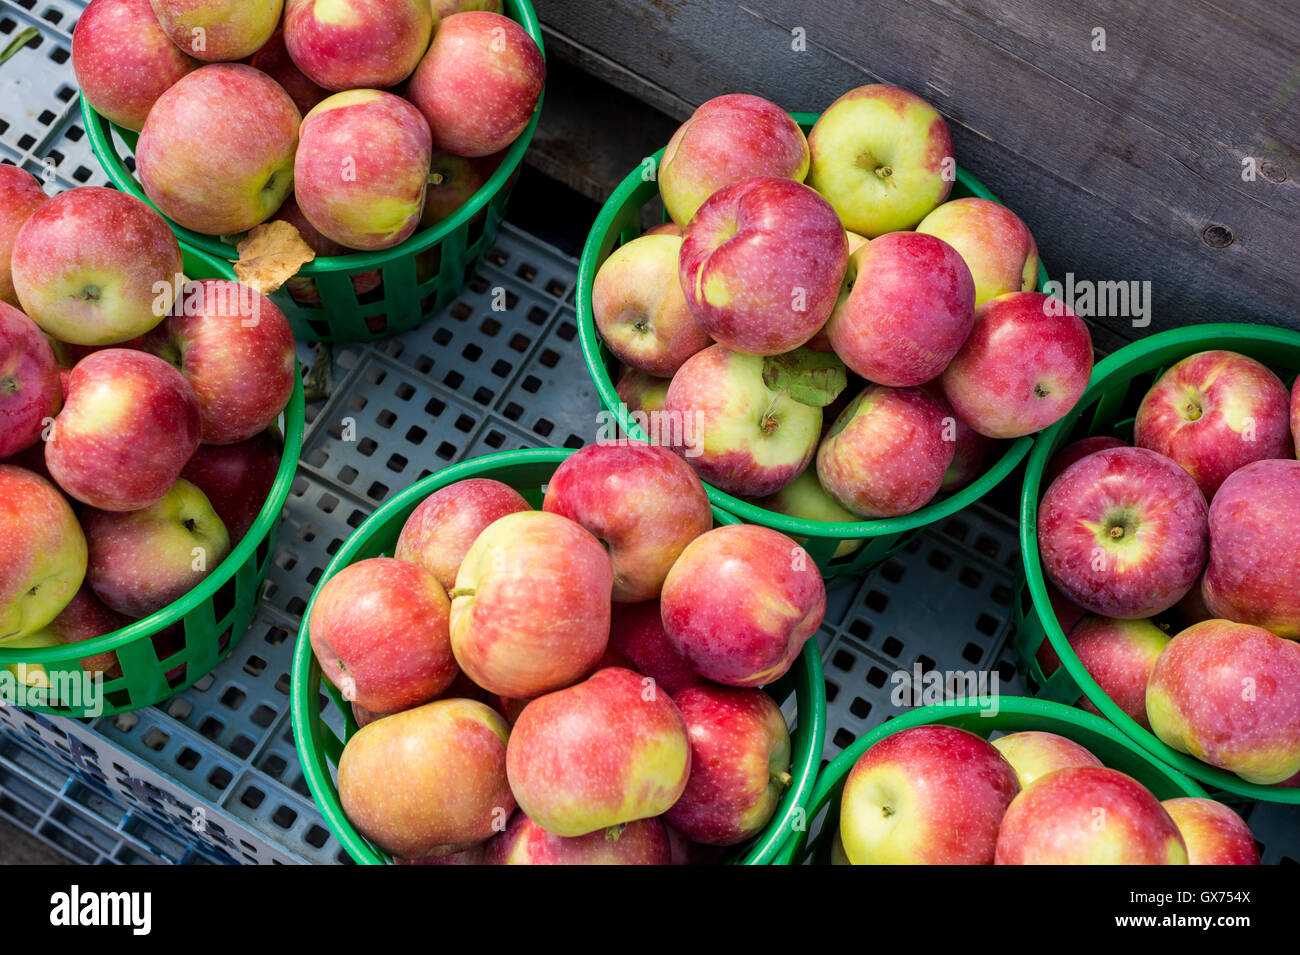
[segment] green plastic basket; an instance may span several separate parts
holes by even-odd
[[[537,127],[542,103],[540,98],[527,129],[506,149],[502,162],[485,184],[455,214],[389,249],[316,259],[304,266],[297,276],[314,281],[320,300],[318,306],[296,302],[285,288],[271,296],[291,322],[297,339],[307,341],[365,342],[413,329],[447,307],[473,276],[483,257],[493,247],[519,165]],[[134,172],[134,160],[128,170],[126,156],[134,151],[138,135],[101,117],[82,97],[82,113],[93,151],[114,185],[142,201],[148,201]],[[184,250],[198,250],[231,263],[239,258],[234,245],[216,237],[188,230],[167,219]],[[544,53],[542,33],[530,0],[505,0],[505,13],[521,25]],[[378,270],[383,277],[379,287],[358,297],[352,277]]]
[[[1002,455],[979,478],[957,492],[912,513],[895,518],[848,522],[813,521],[779,514],[705,484],[712,503],[745,522],[772,528],[801,540],[828,580],[843,576],[859,576],[886,559],[921,528],[941,520],[974,503],[999,484],[1028,454],[1033,438],[1026,436],[1008,444]],[[612,378],[619,363],[603,344],[595,326],[592,308],[592,291],[597,271],[616,247],[641,235],[642,208],[658,197],[658,182],[645,164],[628,174],[602,207],[584,246],[577,279],[576,304],[580,342],[587,367],[605,408],[614,414],[624,432],[635,438],[644,437],[617,394]],[[1000,202],[984,185],[958,166],[951,198],[972,196]],[[820,114],[791,113],[804,131],[810,130]],[[844,541],[863,542],[854,553],[834,556]],[[1042,291],[1049,278],[1040,260],[1037,288]],[[651,158],[655,172],[662,157],[662,149]]]
[[[305,421],[304,393],[300,374],[282,417],[283,447],[281,462],[272,489],[255,522],[226,558],[188,594],[166,607],[119,630],[86,641],[49,648],[0,649],[0,666],[42,666],[55,684],[83,672],[78,660],[106,652],[115,652],[123,675],[104,681],[99,702],[82,700],[80,705],[25,705],[26,709],[74,718],[109,715],[160,703],[195,683],[231,654],[257,612],[265,577],[275,552],[282,514],[300,457]],[[229,264],[191,250],[184,251],[184,272],[189,279],[213,278],[234,279]],[[180,648],[161,656],[152,637],[174,627]]]
[[[304,614],[294,655],[291,691],[292,722],[296,747],[308,788],[327,823],[352,858],[360,864],[386,864],[392,859],[361,836],[348,820],[340,804],[334,772],[345,742],[358,730],[352,712],[331,683],[323,683],[329,702],[322,695],[321,672],[307,636],[312,608],[323,584],[346,566],[362,559],[391,555],[402,526],[419,503],[436,490],[467,478],[491,478],[513,486],[535,507],[540,507],[544,485],[571,450],[546,448],[494,453],[450,466],[418,482],[382,506],[349,537],[325,571]],[[792,735],[792,781],[766,830],[749,842],[733,849],[730,862],[744,864],[767,864],[803,819],[824,743],[826,707],[824,678],[816,640],[810,640],[788,675],[765,689],[779,702],[794,692],[799,720]],[[346,734],[341,738],[322,716],[322,705],[341,709]],[[738,521],[714,507],[716,522],[731,525]]]
[[[1044,471],[1055,452],[1066,444],[1090,435],[1111,435],[1131,443],[1135,413],[1145,393],[1164,370],[1189,355],[1206,350],[1227,349],[1262,361],[1290,381],[1300,369],[1300,332],[1265,326],[1237,324],[1206,324],[1173,329],[1123,347],[1096,365],[1089,386],[1074,410],[1038,437],[1028,460],[1021,505],[1020,532],[1025,578],[1014,606],[1016,629],[1014,640],[1021,669],[1037,696],[1071,704],[1084,695],[1112,722],[1154,756],[1207,785],[1224,792],[1226,796],[1300,804],[1300,788],[1254,784],[1169,747],[1127,715],[1100,688],[1071,649],[1050,604],[1037,542],[1037,515]],[[1048,680],[1035,656],[1045,636],[1064,664]]]
[[[889,735],[912,727],[935,724],[954,726],[987,738],[994,732],[1044,731],[1064,736],[1087,748],[1107,766],[1130,775],[1161,800],[1183,796],[1204,797],[1207,793],[1191,779],[1155,759],[1104,720],[1090,713],[1053,701],[1017,697],[971,699],[921,707],[882,724],[859,739],[833,759],[820,774],[808,806],[809,820],[815,820],[824,809],[826,814],[813,838],[805,831],[796,832],[777,855],[774,864],[829,863],[833,836],[838,830],[841,791],[849,772],[866,750]],[[996,704],[997,714],[983,712]]]

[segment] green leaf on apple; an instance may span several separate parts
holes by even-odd
[[[825,407],[831,404],[847,386],[847,370],[843,362],[832,352],[821,352],[802,347],[789,352],[764,358],[763,379],[766,386],[773,391],[786,392],[794,401],[814,407]]]

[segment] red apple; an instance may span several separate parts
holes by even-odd
[[[691,841],[672,827],[665,824],[664,829],[668,839],[671,866],[698,866],[719,864],[727,850],[721,846],[709,846]]]
[[[316,84],[294,63],[286,46],[283,29],[277,29],[271,37],[249,60],[250,65],[268,75],[283,87],[293,100],[300,113],[305,114],[329,95],[329,91]]]
[[[1148,679],[1156,660],[1170,640],[1166,632],[1147,619],[1119,620],[1088,614],[1069,631],[1068,640],[1080,662],[1109,698],[1139,724],[1148,729],[1145,700]],[[1084,697],[1079,703],[1083,708],[1100,715],[1099,709]]]
[[[493,837],[487,845],[485,864],[494,865],[669,865],[671,859],[668,839],[662,823],[654,818],[634,820],[619,830],[608,829],[574,837],[553,835],[521,812],[516,812],[506,830]]]
[[[977,197],[963,197],[940,204],[916,226],[916,232],[932,235],[944,240],[960,254],[969,268],[975,284],[975,306],[1004,293],[1033,290],[1037,284],[1039,259],[1036,243],[1024,222],[1012,211],[999,203]]]
[[[1102,762],[1082,745],[1057,734],[1041,731],[1024,731],[1008,734],[991,741],[993,745],[1011,765],[1015,771],[1021,787],[1026,787],[1038,779],[1058,769],[1076,766],[1103,766]]]
[[[0,429],[0,458],[7,458],[33,445],[40,439],[48,421],[56,415],[63,401],[59,371],[52,348],[39,327],[21,312],[4,302],[0,302]]]
[[[1171,608],[1196,584],[1208,552],[1208,509],[1204,498],[1188,474],[1167,458],[1143,448],[1118,448],[1093,453],[1067,468],[1048,489],[1039,506],[1037,536],[1044,570],[1065,595],[1083,608],[1103,616],[1125,619],[1148,618]]]
[[[255,522],[270,494],[280,467],[283,450],[282,445],[269,430],[243,441],[229,445],[201,445],[183,468],[181,476],[195,485],[203,492],[226,527],[233,545],[242,539]]]
[[[377,713],[394,713],[432,700],[448,687],[458,672],[449,639],[450,602],[443,588],[427,569],[393,558],[370,558],[346,567],[320,587],[309,620],[309,638],[324,675],[343,692],[346,699]]]
[[[1260,865],[1260,855],[1253,836],[1245,821],[1229,806],[1211,799],[1195,797],[1181,797],[1163,801],[1162,805],[1177,825],[1186,845],[1189,865]]]
[[[12,164],[0,164],[0,301],[15,306],[19,304],[12,277],[11,264],[13,250],[18,232],[28,219],[47,198],[38,181],[29,173]]]
[[[429,180],[421,222],[421,229],[433,227],[458,211],[482,188],[499,166],[504,156],[501,152],[484,157],[470,158],[457,156],[442,150],[434,150],[430,165]],[[485,205],[471,222],[482,218],[486,210]]]
[[[326,89],[338,91],[362,88],[382,89],[394,86],[410,76],[427,50],[433,29],[433,16],[429,0],[287,0],[284,17],[285,44],[294,63],[311,81]]]
[[[823,621],[827,594],[817,565],[794,541],[779,532],[754,525],[720,526],[695,539],[675,562],[664,585],[661,601],[664,628],[671,642],[691,667],[706,678],[732,686],[762,686],[784,675]]]
[[[283,0],[260,0],[256,3],[245,0],[151,0],[153,10],[162,28],[177,46],[201,60],[210,61],[230,61],[243,59],[256,51],[269,39],[278,24],[283,6]]]
[[[0,537],[7,543],[0,550],[0,641],[25,637],[42,629],[62,611],[83,583],[87,562],[86,539],[68,502],[51,483],[31,471],[0,463]]]
[[[507,769],[510,785],[523,811],[537,824],[556,836],[581,836],[666,812],[684,792],[690,772],[691,750],[683,718],[672,701],[650,680],[626,669],[610,668],[599,671],[578,685],[537,698],[522,711],[511,732],[507,752]]]
[[[1067,468],[1076,461],[1098,451],[1128,446],[1125,442],[1117,438],[1105,435],[1095,435],[1078,440],[1066,446],[1054,454],[1044,469],[1040,484],[1040,488],[1047,488]]]
[[[688,687],[704,685],[709,682],[693,670],[665,634],[659,600],[650,600],[632,604],[616,604],[612,611],[609,641],[610,648],[619,650],[627,656],[630,662],[629,668],[652,679],[668,694],[673,697]]]

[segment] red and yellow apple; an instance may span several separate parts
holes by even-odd
[[[1038,779],[1058,769],[1079,766],[1103,766],[1102,762],[1086,748],[1072,740],[1054,733],[1042,731],[1024,731],[1007,734],[991,741],[993,745],[1012,766],[1023,789]]]
[[[160,26],[178,47],[198,59],[208,61],[235,61],[250,56],[268,40],[279,22],[284,0],[150,0]]]
[[[596,831],[585,835],[568,837],[552,834],[521,812],[516,812],[505,830],[488,841],[484,864],[492,865],[670,865],[670,848],[664,825],[656,818],[633,820],[617,830],[611,829]]]
[[[326,89],[339,91],[363,88],[382,89],[397,85],[411,75],[428,48],[433,28],[433,14],[429,0],[287,0],[284,17],[284,42],[294,63],[311,81]]]
[[[1212,799],[1196,797],[1180,797],[1163,801],[1162,805],[1174,821],[1183,837],[1187,850],[1189,865],[1260,865],[1260,855],[1251,831],[1243,819],[1231,807]]]
[[[56,415],[62,403],[62,388],[58,366],[50,343],[38,326],[20,311],[4,302],[0,302],[0,424],[0,459],[7,458],[34,445],[40,439],[48,421]]]
[[[945,241],[959,253],[969,268],[975,284],[975,306],[1005,293],[1033,290],[1037,284],[1039,260],[1036,244],[1027,226],[1014,212],[999,203],[977,197],[963,197],[940,204],[916,226],[916,232],[935,236]]]
[[[87,542],[71,506],[53,484],[29,470],[0,463],[0,535],[8,542],[0,552],[0,643],[29,635],[43,629],[65,608],[83,582],[87,565]]]

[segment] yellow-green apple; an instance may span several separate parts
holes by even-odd
[[[686,787],[691,767],[691,750],[685,724],[673,701],[651,680],[624,668],[606,668],[574,686],[541,696],[527,705],[513,726],[507,749],[507,774],[520,808],[541,827],[556,836],[580,836],[665,813],[679,798]]]
[[[243,232],[271,217],[292,190],[301,115],[288,93],[267,74],[244,64],[222,63],[203,66],[182,78],[157,99],[147,118],[136,146],[137,171],[146,195],[161,212],[180,225],[203,234],[226,235]]]
[[[901,232],[882,235],[859,248],[850,259],[838,299],[825,328],[831,347],[850,369],[873,383],[897,387],[920,385],[938,377],[961,348],[973,326],[975,289],[971,274],[958,251],[941,239],[920,233]]]
[[[450,602],[444,589],[429,571],[413,563],[379,556],[347,566],[323,585],[315,600],[309,623],[309,638],[324,675],[352,702],[377,713],[394,713],[435,699],[450,685],[458,670],[451,648],[449,634]]]
[[[160,0],[150,0],[160,26],[177,46],[198,59],[206,61],[234,61],[248,57],[265,44],[278,25],[284,0]]]
[[[864,518],[884,518],[910,513],[925,505],[939,490],[955,453],[955,424],[936,400],[918,388],[893,388],[871,384],[841,413],[818,449],[816,472],[823,487],[841,505]]]
[[[671,221],[658,224],[644,231],[642,235],[672,235],[680,238],[684,233],[683,227],[676,222]]]
[[[829,494],[822,485],[815,468],[807,468],[800,476],[774,494],[756,501],[758,505],[774,512],[804,520],[840,523],[858,523],[861,519],[858,515],[844,507]],[[832,557],[840,557],[858,551],[863,545],[864,539],[845,538],[841,540]]]
[[[491,865],[670,865],[670,848],[663,823],[655,817],[630,821],[620,830],[609,829],[568,837],[550,833],[522,812],[516,812],[505,830],[497,834],[488,842],[484,863]]]
[[[1300,460],[1270,460],[1253,463],[1232,474],[1217,491],[1209,510],[1210,550],[1202,589],[1207,607],[1216,616],[1260,626],[1288,639],[1300,639],[1300,538],[1295,534],[1300,525]]]
[[[852,864],[848,859],[847,854],[844,848],[842,836],[837,828],[833,835],[829,851],[829,861],[832,866],[843,866]]]
[[[0,463],[0,533],[7,543],[0,553],[0,642],[34,633],[49,624],[75,595],[86,574],[87,546],[83,532],[68,502],[53,484],[31,471]]]
[[[482,531],[496,520],[509,514],[530,510],[528,502],[510,486],[494,480],[477,478],[459,481],[432,493],[415,508],[405,522],[395,546],[394,557],[421,565],[431,573],[448,592],[454,588],[457,575],[465,556]]]
[[[1169,457],[1190,473],[1210,501],[1227,477],[1245,465],[1263,459],[1295,457],[1289,422],[1289,395],[1281,380],[1261,362],[1231,351],[1215,350],[1191,355],[1167,369],[1144,396],[1134,421],[1134,443]]]
[[[160,500],[141,509],[128,512],[102,511],[90,507],[82,516],[89,551],[87,583],[108,607],[133,619],[148,616],[182,597],[211,573],[229,554],[231,547],[228,532],[203,492],[186,480],[179,478]]]
[[[896,864],[992,864],[999,825],[1006,810],[1020,789],[1014,768],[988,741],[968,731],[944,725],[924,725],[895,732],[871,746],[855,763],[846,780],[842,794],[839,833],[851,865]]]
[[[286,46],[283,29],[277,29],[271,37],[249,60],[249,65],[265,73],[282,86],[293,100],[300,113],[305,114],[330,95],[330,91],[319,86],[303,73],[292,59]]]
[[[733,686],[754,687],[769,683],[784,675],[823,621],[827,595],[819,569],[803,548],[778,531],[753,525],[723,525],[693,540],[670,571],[661,596],[662,624],[671,643],[693,669],[710,680]]]
[[[783,178],[802,183],[809,169],[809,147],[803,132],[791,116],[774,103],[758,96],[737,93],[716,97],[701,104],[675,132],[665,148],[657,174],[662,200],[671,219],[684,228],[698,210],[715,192],[746,179],[762,176]]]
[[[163,319],[173,303],[175,285],[182,270],[179,243],[163,219],[148,205],[121,192],[98,186],[70,190],[41,204],[20,229],[14,243],[11,263],[13,284],[26,314],[50,336],[71,344],[99,346],[123,342],[149,330]]]
[[[793,350],[811,339],[825,324],[835,304],[848,260],[847,238],[831,206],[812,189],[790,179],[757,176],[728,185],[707,198],[685,227],[679,256],[679,279],[687,302],[703,330],[715,340],[736,351],[754,355],[775,355]]]
[[[350,249],[326,237],[309,222],[299,207],[295,196],[290,194],[273,218],[292,224],[318,258],[334,257],[357,254],[357,250]],[[315,280],[307,275],[295,274],[286,281],[284,287],[297,303],[317,306],[322,303]],[[355,294],[359,297],[371,292],[382,284],[382,270],[376,269],[352,274],[351,281]]]
[[[1070,599],[1093,614],[1122,619],[1150,618],[1174,606],[1198,580],[1208,553],[1208,505],[1190,475],[1167,458],[1147,449],[1124,447],[1095,452],[1072,464],[1053,482],[1039,503],[1037,538],[1043,566],[1053,583]]]
[[[614,250],[597,271],[592,290],[592,312],[597,329],[608,348],[623,363],[654,376],[670,378],[687,358],[711,344],[712,340],[691,311],[678,278],[678,264],[682,238],[662,234],[640,236]]]
[[[1011,765],[1015,772],[1021,788],[1027,787],[1037,779],[1055,770],[1075,766],[1103,766],[1102,762],[1085,747],[1065,737],[1045,731],[1023,731],[1005,735],[991,741],[993,745]]]
[[[722,345],[712,345],[689,358],[674,375],[666,395],[663,416],[671,426],[671,445],[687,460],[705,482],[730,493],[748,496],[766,496],[789,484],[806,468],[816,449],[822,422],[822,409],[797,402],[786,393],[772,390],[763,380],[764,359],[732,350]]]
[[[501,716],[483,703],[462,698],[435,701],[376,720],[352,736],[345,746],[338,765],[338,786],[341,805],[348,819],[362,835],[387,852],[410,860],[446,855],[487,840],[505,827],[516,805],[506,776],[506,742],[510,731]]]
[[[978,307],[970,335],[939,379],[946,397],[961,419],[979,432],[993,438],[1015,438],[1041,430],[1063,417],[1076,403],[1087,386],[1093,363],[1091,337],[1086,325],[1068,307],[1038,292],[1018,292],[999,296]]]
[[[172,85],[200,64],[174,44],[159,23],[148,0],[92,0],[78,19],[71,43],[71,61],[82,96],[98,113],[119,126],[139,132],[155,100]]]
[[[1070,465],[1086,456],[1099,451],[1128,446],[1123,440],[1107,435],[1095,435],[1078,440],[1066,446],[1054,454],[1044,469],[1039,487],[1046,489]]]
[[[19,302],[13,283],[11,268],[12,253],[18,232],[30,216],[48,198],[34,176],[14,165],[7,163],[0,165],[0,302],[17,306]]]
[[[941,115],[923,99],[899,87],[874,83],[850,91],[837,98],[822,114],[807,137],[811,160],[807,183],[828,199],[848,229],[871,238],[890,232],[911,229],[949,196],[955,177],[952,137]]]
[[[944,240],[960,254],[969,268],[975,284],[975,306],[1005,293],[1033,290],[1037,284],[1039,261],[1037,247],[1030,230],[1014,212],[999,203],[977,197],[963,197],[940,204],[916,226],[916,232],[932,235]]]
[[[478,157],[496,153],[510,145],[528,125],[542,92],[546,74],[545,60],[538,46],[519,24],[500,14],[486,11],[459,12],[442,20],[427,51],[412,75],[405,93],[427,118],[437,147],[459,156]]]
[[[420,112],[404,99],[384,91],[359,89],[335,94],[319,104],[304,118],[294,172],[296,200],[303,214],[323,235],[349,248],[364,250],[387,249],[411,236],[419,223],[428,177],[432,150],[429,127]]]
[[[596,538],[576,522],[557,514],[530,510],[505,515],[487,526],[477,537],[461,562],[451,597],[451,642],[458,664],[475,683],[495,694],[519,698],[533,697],[570,685],[588,673],[604,652],[608,641],[613,571],[608,553]]]
[[[285,44],[294,63],[313,82],[326,89],[339,91],[362,88],[384,89],[402,82],[413,72],[428,48],[434,24],[430,0],[286,0],[284,19]]]
[[[430,228],[454,214],[474,196],[491,177],[504,158],[501,152],[484,157],[470,158],[457,156],[443,150],[434,150],[430,165],[429,180],[424,207],[421,218],[421,228]],[[485,205],[476,215],[474,221],[484,216],[486,209]]]
[[[179,371],[160,358],[140,351],[115,348],[96,352],[81,360],[69,376],[64,407],[55,419],[45,449],[46,463],[53,478],[65,493],[102,511],[133,511],[159,501],[171,488],[200,442],[201,418],[198,397]]]
[[[791,751],[789,733],[782,712],[769,695],[762,690],[709,686],[686,687],[672,697],[684,720],[691,747],[691,773],[684,793],[664,815],[664,820],[689,839],[706,845],[734,845],[756,834],[767,825],[791,781],[790,773]]]
[[[279,470],[283,450],[281,442],[268,430],[246,440],[228,445],[200,445],[183,468],[181,476],[195,485],[203,492],[226,527],[233,545],[242,539],[255,522],[269,496]]]
[[[38,326],[19,310],[0,301],[0,458],[6,458],[34,445],[40,439],[48,418],[52,419],[62,405],[62,388],[58,366],[50,343]]]
[[[618,604],[612,607],[609,646],[623,653],[630,662],[628,668],[654,680],[663,691],[673,696],[688,687],[707,684],[707,680],[692,669],[668,638],[664,630],[661,608],[658,599],[631,604]]]
[[[608,550],[614,574],[612,599],[617,602],[636,602],[658,597],[670,568],[689,543],[712,528],[711,506],[699,478],[682,458],[667,448],[630,441],[611,445],[592,444],[573,452],[556,470],[547,485],[542,509],[571,519],[589,530]]]
[[[1257,626],[1215,619],[1193,625],[1174,637],[1157,660],[1147,685],[1146,706],[1152,732],[1169,746],[1260,785],[1279,783],[1300,772],[1300,643],[1283,639]]]
[[[1146,713],[1146,694],[1148,679],[1157,659],[1169,641],[1169,635],[1149,619],[1115,619],[1089,614],[1076,623],[1068,634],[1068,642],[1080,662],[1108,697],[1139,725],[1149,729]],[[1101,715],[1094,703],[1083,696],[1078,703],[1082,708]]]
[[[83,584],[68,604],[41,632],[53,636],[56,646],[83,642],[118,630],[132,623],[130,618],[111,609],[100,600],[88,585]],[[87,673],[102,673],[108,680],[122,675],[117,653],[111,650],[81,658],[78,662]]]
[[[1194,797],[1178,797],[1161,802],[1177,826],[1185,842],[1189,865],[1260,865],[1260,855],[1252,833],[1245,821],[1230,807],[1213,799]]]
[[[1118,771],[1103,767],[1085,766],[1057,769],[1024,788],[1007,809],[996,839],[996,865],[1117,865],[1187,864],[1187,851],[1177,826],[1155,796],[1137,781]]]
[[[273,302],[253,288],[234,281],[207,279],[186,284],[171,315],[145,337],[144,348],[175,365],[193,389],[200,403],[203,443],[220,445],[233,444],[254,437],[275,422],[289,401],[297,375],[294,334],[285,316]]]
[[[632,367],[625,367],[620,375],[616,384],[616,392],[630,413],[640,413],[648,418],[650,414],[661,411],[665,408],[667,395],[671,379],[658,378]]]

